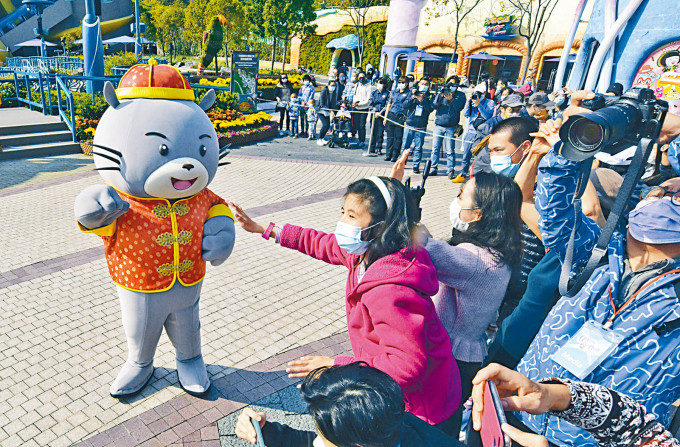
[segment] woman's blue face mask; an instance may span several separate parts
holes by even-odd
[[[382,223],[382,221],[370,226],[363,228],[351,225],[341,221],[337,223],[336,229],[334,233],[339,246],[349,254],[359,255],[363,255],[367,250],[373,240],[364,241],[361,237],[363,231],[374,227]]]

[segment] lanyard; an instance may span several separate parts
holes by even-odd
[[[611,291],[611,284],[609,285],[608,290],[611,306],[613,310],[613,314],[609,319],[604,325],[604,329],[609,329],[612,327],[614,320],[628,305],[634,301],[641,292],[650,286],[663,277],[669,274],[674,273],[679,273],[680,269],[674,269],[660,275],[648,282],[630,297],[621,307],[617,309],[615,305]]]

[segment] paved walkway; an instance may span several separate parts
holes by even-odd
[[[187,396],[177,384],[173,347],[163,334],[156,354],[154,379],[138,397],[126,400],[112,399],[107,390],[126,358],[126,346],[115,289],[106,268],[101,239],[78,231],[73,220],[73,199],[85,187],[102,182],[84,155],[4,162],[0,164],[0,217],[3,227],[0,238],[0,303],[5,310],[0,338],[0,445],[7,446],[119,445],[193,445],[218,445],[217,422],[241,407],[285,390],[291,385],[282,370],[284,362],[304,354],[319,353],[338,354],[349,350],[344,309],[345,270],[320,263],[238,229],[236,246],[228,262],[216,268],[209,267],[201,299],[203,352],[214,386],[210,395],[202,399]],[[341,162],[245,157],[236,149],[228,158],[231,164],[221,167],[211,188],[223,197],[237,202],[261,221],[289,222],[332,231],[338,218],[343,190],[353,179],[389,173],[389,164],[367,162],[356,151]],[[439,238],[449,235],[448,206],[458,190],[445,177],[429,179],[423,204],[425,225]],[[318,146],[299,140],[296,145],[306,145],[306,158],[313,159]],[[285,143],[276,140],[266,144],[273,149]],[[223,445],[231,443],[224,432]]]

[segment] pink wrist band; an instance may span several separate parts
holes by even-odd
[[[272,222],[270,222],[268,226],[262,235],[262,236],[265,240],[269,240],[271,233],[275,226],[276,225]]]

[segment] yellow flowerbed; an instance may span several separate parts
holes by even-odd
[[[270,121],[272,116],[264,112],[258,112],[253,114],[244,115],[239,118],[232,120],[213,120],[213,126],[218,131],[239,128],[257,127],[262,124]]]
[[[200,80],[198,84],[205,85],[223,87],[228,87],[230,84],[230,78],[229,77],[225,78],[218,78],[213,81],[209,81],[205,78]],[[262,78],[258,80],[258,86],[276,86],[278,82],[278,79]],[[287,76],[290,82],[297,86],[301,85],[302,76],[292,74]]]

